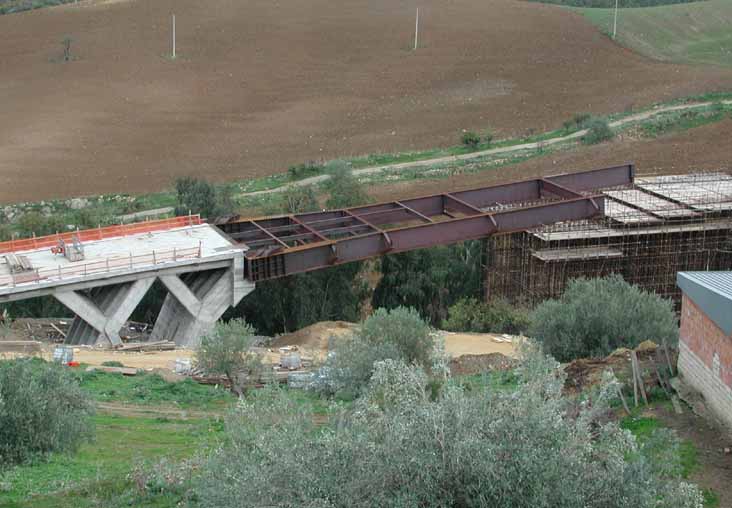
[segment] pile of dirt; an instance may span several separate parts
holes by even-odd
[[[329,350],[329,341],[331,337],[340,337],[345,336],[353,332],[357,325],[356,324],[343,321],[322,321],[314,324],[294,332],[277,336],[270,345],[270,349],[274,349],[287,346],[297,346],[302,349],[325,351]]]
[[[632,350],[625,348],[619,348],[605,358],[584,358],[575,360],[565,365],[564,370],[567,376],[564,389],[568,393],[579,393],[590,387],[600,383],[604,371],[611,369],[621,383],[632,390],[633,384],[633,378],[630,354]],[[664,379],[668,379],[668,363],[663,348],[650,341],[644,341],[635,349],[638,359],[645,388],[647,392],[652,389],[660,386],[657,372],[663,375]],[[677,351],[669,347],[669,357],[671,365],[676,365],[677,357]]]
[[[498,352],[486,354],[468,354],[453,358],[449,363],[449,368],[452,376],[479,374],[492,371],[501,371],[513,369],[516,364],[516,360]]]

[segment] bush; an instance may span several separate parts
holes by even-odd
[[[232,213],[235,207],[232,196],[232,189],[228,186],[217,186],[205,180],[191,177],[183,177],[177,179],[175,183],[177,202],[176,215],[193,214],[199,214],[204,218],[211,219]]]
[[[250,351],[255,339],[254,329],[244,321],[240,319],[233,319],[229,321],[217,323],[212,333],[203,337],[200,345],[195,355],[195,363],[197,367],[210,374],[225,376],[231,384],[232,391],[241,395],[244,384],[262,373],[262,367],[261,356]]]
[[[28,462],[42,458],[52,452],[72,452],[78,449],[81,443],[93,437],[93,427],[89,417],[93,414],[93,403],[81,389],[70,373],[60,366],[39,360],[2,360],[0,364],[0,465],[4,466]]]
[[[542,302],[530,315],[529,336],[541,343],[545,352],[562,361],[570,361],[577,358],[605,356],[620,347],[634,348],[644,340],[674,344],[678,341],[678,330],[672,302],[627,283],[618,275],[595,279],[577,279],[570,281],[561,299]]]
[[[351,397],[359,395],[371,379],[375,363],[387,360],[395,360],[417,365],[430,370],[435,356],[436,342],[431,329],[413,309],[400,307],[392,310],[379,309],[363,322],[359,330],[350,338],[342,338],[336,342],[332,352],[321,371],[321,380],[315,388],[327,393]]]
[[[244,499],[252,506],[329,508],[364,507],[403,508],[407,507],[618,508],[631,506],[639,508],[702,508],[700,490],[671,474],[665,475],[653,469],[630,433],[596,418],[609,409],[608,388],[590,404],[577,405],[561,396],[564,379],[555,363],[538,356],[520,369],[517,387],[468,393],[449,383],[433,402],[425,393],[425,376],[419,369],[397,362],[378,363],[370,386],[351,412],[343,412],[317,429],[311,415],[296,405],[284,390],[274,387],[258,392],[240,404],[226,422],[228,440],[203,469],[194,491],[202,505],[223,508],[239,507]]]
[[[481,140],[480,136],[474,132],[470,131],[464,133],[461,137],[461,143],[466,147],[472,150],[476,150],[480,144]]]
[[[481,302],[474,298],[467,298],[459,301],[448,309],[448,318],[443,322],[442,326],[444,330],[459,332],[494,333],[520,334],[525,332],[529,325],[528,312],[524,309],[512,306],[504,300],[492,300],[488,302]]]
[[[353,174],[347,162],[335,160],[326,164],[324,170],[330,177],[324,182],[323,186],[329,196],[325,204],[327,208],[333,209],[344,208],[364,204],[368,202],[369,198],[363,186]]]
[[[563,125],[565,131],[570,132],[568,131],[583,129],[591,118],[591,115],[587,113],[578,113],[573,116],[573,118],[564,122]]]
[[[324,169],[322,165],[312,161],[291,166],[288,169],[288,174],[291,180],[297,180],[320,174]]]
[[[600,119],[592,119],[587,123],[586,127],[588,131],[582,138],[582,142],[587,145],[597,144],[609,140],[613,138],[615,134],[606,120]]]

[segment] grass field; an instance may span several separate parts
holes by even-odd
[[[190,473],[192,469],[179,466],[185,461],[195,459],[218,444],[223,436],[223,416],[236,400],[230,393],[222,389],[187,381],[171,383],[153,374],[140,374],[131,378],[116,374],[81,372],[79,378],[81,387],[100,403],[116,402],[117,410],[114,414],[99,412],[94,418],[96,435],[94,442],[84,444],[77,453],[70,455],[54,454],[47,462],[15,467],[0,474],[0,508],[85,508],[98,507],[113,508],[130,506],[171,507],[180,506],[185,490],[183,484],[178,491],[171,479]],[[323,416],[332,410],[328,402],[306,392],[294,391],[289,392],[294,402],[311,408],[313,414]],[[194,416],[187,418],[171,418],[155,415],[155,409],[166,415],[170,408],[186,408]],[[150,410],[151,416],[124,415],[125,408],[133,409],[142,406]]]
[[[619,13],[617,42],[649,57],[663,61],[683,63],[709,64],[732,67],[732,3],[728,0],[710,0],[694,3],[645,8],[621,9]],[[579,8],[575,10],[580,12],[605,33],[611,33],[613,22],[613,9]]]

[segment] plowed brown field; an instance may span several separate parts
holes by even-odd
[[[580,17],[555,6],[509,0],[420,0],[421,49],[410,51],[416,0],[308,0],[90,0],[64,6],[0,17],[0,201],[34,200],[104,192],[145,192],[168,186],[176,176],[198,174],[218,180],[245,178],[283,171],[289,164],[315,159],[454,144],[461,130],[491,127],[503,136],[556,127],[575,112],[609,113],[689,94],[730,88],[732,70],[659,64],[616,46]],[[179,59],[168,60],[170,12],[177,15]],[[59,62],[63,37],[73,37],[73,62]]]

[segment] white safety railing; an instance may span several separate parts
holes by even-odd
[[[200,242],[198,247],[158,251],[154,250],[147,254],[111,257],[87,263],[75,263],[65,266],[60,265],[56,268],[46,268],[0,276],[0,287],[12,287],[35,283],[58,281],[75,278],[81,278],[96,274],[134,270],[136,268],[146,266],[152,266],[189,259],[201,258],[202,251]]]

